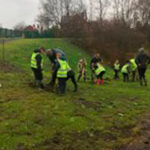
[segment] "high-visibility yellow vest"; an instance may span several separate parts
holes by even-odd
[[[135,61],[135,59],[131,59],[130,61],[131,65],[131,70],[134,71],[137,69],[137,65]]]
[[[35,52],[32,54],[32,56],[31,56],[31,68],[34,68],[37,69],[39,67],[37,66],[37,60],[36,60],[36,56],[40,54],[41,55],[40,53],[35,53]],[[43,58],[42,58],[41,67],[43,67]],[[42,57],[42,56],[41,56]]]
[[[120,68],[120,64],[116,63],[114,65],[114,69],[117,70],[121,69]]]
[[[122,67],[121,72],[124,73],[128,73],[128,70],[129,64],[126,64]]]
[[[102,72],[106,70],[105,69],[101,64],[97,64],[97,68],[98,67],[95,71],[95,74],[98,75]]]
[[[59,59],[58,61],[60,65],[60,67],[57,72],[57,77],[60,78],[67,78],[67,73],[70,69],[70,67],[67,62],[68,61],[62,60]]]

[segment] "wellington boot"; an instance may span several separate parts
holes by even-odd
[[[100,84],[103,85],[104,83],[104,81],[102,80],[100,80]]]
[[[100,79],[97,79],[97,80],[96,84],[99,85],[100,85]]]

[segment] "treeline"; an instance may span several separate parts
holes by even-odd
[[[148,0],[88,0],[88,4],[81,0],[75,0],[77,1],[69,0],[58,0],[60,1],[52,0],[46,0],[40,4],[43,8],[41,13],[38,17],[38,21],[48,27],[55,26],[59,28],[59,36],[69,38],[74,43],[84,48],[90,53],[93,54],[96,52],[100,52],[105,58],[111,62],[118,58],[124,61],[129,57],[133,57],[138,48],[142,46],[149,47],[150,43],[150,1]]]

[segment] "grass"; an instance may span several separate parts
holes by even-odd
[[[83,82],[79,83],[79,90],[76,94],[72,92],[73,86],[69,81],[66,95],[61,97],[54,93],[46,92],[41,92],[28,86],[28,82],[33,78],[30,69],[29,62],[32,51],[35,47],[44,46],[47,48],[56,47],[61,47],[66,53],[72,68],[76,71],[76,63],[79,58],[85,57],[89,60],[90,57],[82,50],[75,46],[70,44],[64,40],[60,39],[34,39],[30,40],[26,39],[7,43],[5,47],[6,53],[6,61],[13,65],[8,72],[0,71],[0,82],[3,86],[0,90],[0,150],[65,150],[72,150],[100,150],[109,149],[120,150],[122,145],[126,144],[133,140],[138,135],[139,131],[137,127],[138,122],[149,112],[150,102],[150,86],[141,88],[138,83],[124,83],[121,81],[108,81],[102,86],[93,85],[89,82],[85,83]],[[46,57],[45,68],[45,83],[49,82],[50,66]],[[107,76],[110,77],[113,75],[111,70],[107,68]],[[147,75],[149,78],[149,71],[148,69]]]

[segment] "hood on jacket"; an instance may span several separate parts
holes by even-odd
[[[35,49],[34,52],[36,53],[40,53],[40,49]]]

